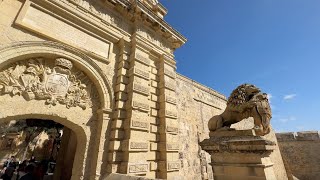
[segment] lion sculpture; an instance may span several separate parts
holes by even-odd
[[[270,131],[270,122],[272,115],[270,106],[267,95],[266,93],[262,93],[260,89],[253,85],[247,84],[242,84],[235,89],[231,94],[228,100],[226,109],[222,114],[212,117],[209,121],[208,125],[210,131],[217,131],[215,130],[230,128],[231,125],[238,122],[250,117],[253,117],[254,121],[254,129],[257,135],[262,136],[268,134]]]

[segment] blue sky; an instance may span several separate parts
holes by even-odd
[[[159,0],[169,11],[165,19],[168,22],[188,39],[187,43],[175,52],[179,72],[228,96],[234,88],[243,83],[250,83],[255,84],[270,95],[273,113],[272,126],[277,131],[293,131],[320,130],[320,119],[318,113],[320,113],[320,21],[320,0]]]

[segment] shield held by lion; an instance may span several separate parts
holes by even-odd
[[[223,129],[228,129],[233,124],[241,121],[247,118],[252,117],[254,120],[254,129],[257,135],[263,136],[269,133],[271,128],[270,127],[270,122],[272,115],[270,106],[267,95],[266,93],[262,93],[260,89],[253,85],[247,84],[242,84],[235,89],[231,94],[228,100],[226,109],[222,114],[212,117],[209,121],[208,126],[210,131],[215,131]]]

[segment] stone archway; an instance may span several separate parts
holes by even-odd
[[[97,166],[102,160],[101,152],[96,152],[95,150],[105,147],[107,142],[102,135],[107,132],[112,107],[113,103],[112,98],[113,93],[109,82],[100,69],[90,58],[83,53],[73,48],[58,43],[48,42],[25,42],[16,44],[0,49],[0,106],[2,110],[0,113],[0,122],[8,120],[27,118],[46,119],[53,120],[69,128],[76,133],[78,142],[72,174],[72,179],[89,179],[89,177],[95,177],[98,171]]]
[[[101,109],[112,109],[113,105],[113,92],[111,84],[105,76],[99,66],[89,57],[84,53],[70,46],[59,43],[47,41],[32,41],[28,42],[24,42],[14,43],[10,45],[0,48],[0,69],[9,64],[19,60],[25,60],[29,58],[39,57],[43,56],[50,57],[63,57],[72,61],[73,64],[79,68],[79,69],[87,74],[97,88],[99,95],[101,99]]]
[[[61,117],[56,114],[53,115],[48,113],[37,113],[36,111],[32,112],[31,113],[29,108],[24,111],[29,111],[28,113],[24,113],[23,111],[15,112],[13,116],[9,115],[14,113],[9,113],[11,112],[2,113],[3,116],[0,118],[0,122],[2,123],[7,122],[13,120],[30,119],[28,118],[43,120],[52,120],[61,124],[65,126],[65,129],[69,130],[68,131],[67,133],[74,133],[77,142],[81,141],[81,143],[77,143],[75,151],[75,153],[72,158],[73,158],[72,168],[72,175],[71,179],[80,179],[84,176],[85,172],[85,164],[84,164],[86,159],[87,147],[86,145],[88,141],[87,136],[87,135],[84,129],[78,125],[72,122],[73,121],[65,118],[66,117]]]

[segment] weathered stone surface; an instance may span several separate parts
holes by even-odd
[[[72,179],[98,179],[100,175],[113,172],[119,172],[124,163],[124,173],[142,173],[146,176],[155,177],[159,167],[149,168],[150,164],[157,164],[157,156],[156,151],[151,152],[150,145],[158,141],[158,113],[159,105],[158,74],[151,74],[151,67],[156,70],[155,64],[163,55],[172,56],[173,50],[185,42],[185,38],[161,21],[164,33],[173,35],[170,41],[166,38],[162,39],[160,35],[155,38],[156,31],[144,31],[150,25],[142,23],[136,28],[130,22],[133,14],[126,16],[119,14],[120,8],[113,8],[121,3],[113,4],[115,1],[109,1],[105,4],[92,0],[70,1],[72,0],[50,1],[30,0],[32,1],[0,0],[0,69],[1,73],[0,88],[0,105],[1,109],[0,122],[21,118],[28,118],[51,119],[64,125],[74,131],[79,142],[75,156],[76,162],[73,167]],[[160,4],[157,10],[146,11],[146,6],[138,2],[137,8],[144,8],[144,12],[148,12],[145,17],[161,19],[166,12]],[[150,54],[146,49],[128,51],[132,47],[139,48],[134,44],[142,39],[142,44],[153,43],[157,53]],[[176,124],[169,124],[168,133],[177,136],[178,132]],[[136,40],[131,41],[132,29],[136,29],[140,34]],[[169,116],[177,116],[176,112],[171,109],[164,109]],[[28,59],[43,58],[42,62],[29,63]],[[57,59],[66,59],[67,64],[53,63]],[[167,72],[171,78],[175,76],[175,72],[172,68]],[[155,101],[148,101],[151,94],[155,97]],[[167,102],[174,105],[175,101],[170,98]],[[128,1],[124,5],[128,7],[133,5]],[[156,117],[150,117],[149,112],[155,113]],[[177,150],[175,144],[169,150]],[[140,152],[147,152],[147,157]],[[170,63],[175,63],[171,57]],[[131,157],[124,153],[133,154]],[[157,3],[152,6],[151,10]]]
[[[209,154],[202,150],[198,143],[209,137],[209,130],[207,125],[209,120],[212,116],[220,113],[226,106],[226,98],[222,95],[209,88],[207,88],[181,75],[177,75],[177,89],[176,93],[178,112],[179,112],[178,117],[179,122],[180,150],[179,157],[181,164],[180,176],[185,179],[201,180],[204,178],[213,179],[212,167],[207,163],[211,162]]]
[[[274,142],[267,140],[260,136],[256,136],[253,130],[220,130],[220,132],[214,132],[220,136],[212,136],[208,139],[206,139],[200,143],[201,147],[211,155],[211,157],[214,175],[214,179],[226,179],[224,180],[233,179],[245,180],[249,179],[256,180],[262,179],[271,180],[277,179],[276,178],[273,167],[273,163],[270,159],[271,152],[275,149],[276,145]]]
[[[277,179],[288,179],[287,173],[286,171],[284,162],[281,154],[279,149],[278,142],[276,138],[275,134],[273,130],[271,130],[271,131],[268,135],[264,136],[265,138],[266,139],[276,143],[278,145],[274,148],[276,149],[270,154],[270,158],[271,160],[274,164],[273,169],[274,167],[275,174]],[[232,125],[231,128],[234,128],[238,130],[242,130],[252,128],[254,127],[253,119],[252,118],[248,118],[238,123]]]
[[[253,85],[247,84],[242,84],[232,91],[231,95],[228,99],[227,106],[224,112],[219,115],[213,116],[210,120],[208,124],[210,131],[216,131],[223,128],[229,128],[233,124],[241,121],[247,118],[252,117],[254,120],[254,129],[257,135],[267,135],[270,131],[270,121],[272,116],[269,101],[266,93],[262,93],[260,89]]]
[[[254,180],[265,179],[271,180],[276,178],[273,167],[272,169],[273,164],[270,158],[271,152],[275,149],[276,145],[274,142],[267,140],[260,136],[255,136],[255,131],[251,130],[219,130],[222,132],[215,132],[220,136],[212,136],[208,139],[206,139],[200,143],[201,147],[211,155],[211,164],[213,168],[214,174],[214,179],[239,179],[241,180],[250,179]]]
[[[152,179],[144,177],[134,176],[120,174],[114,173],[111,174],[106,177],[102,178],[102,180],[161,180],[159,179]]]
[[[320,159],[318,154],[318,150],[320,147],[320,139],[319,132],[315,131],[304,131],[306,132],[288,133],[277,133],[276,136],[278,140],[279,146],[283,159],[286,163],[286,167],[288,174],[288,176],[295,177],[301,180],[314,180],[319,179],[320,173],[320,163],[319,165]]]
[[[97,93],[94,85],[82,71],[72,71],[73,65],[71,61],[65,58],[47,59],[41,57],[37,57],[16,62],[12,64],[0,71],[0,95],[8,94],[12,96],[22,95],[27,100],[44,100],[47,105],[65,104],[67,108],[79,106],[83,109],[93,106],[94,97]],[[85,80],[87,84],[83,84]],[[49,61],[54,61],[54,65],[53,63]]]
[[[209,155],[201,149],[198,143],[208,137],[209,131],[207,127],[208,120],[213,116],[221,113],[226,108],[226,100],[225,96],[192,80],[177,74],[173,52],[187,40],[162,20],[167,11],[156,1],[120,1],[108,0],[103,2],[94,0],[52,0],[48,1],[36,0],[0,0],[0,95],[0,123],[14,119],[29,118],[50,119],[60,123],[69,128],[75,135],[78,143],[74,155],[75,162],[72,168],[72,180],[87,179],[98,179],[105,174],[116,173],[139,175],[150,178],[163,177],[167,179],[213,179],[213,175]],[[55,76],[50,78],[43,76],[51,74],[46,72],[56,70],[54,61],[59,58],[66,59],[67,63],[57,64],[67,71],[72,63],[72,68],[60,85]],[[46,98],[40,98],[40,86],[48,85],[59,88],[51,93],[45,91]],[[29,59],[43,57],[45,62],[37,65],[25,63]],[[24,70],[18,74],[14,73],[15,63],[19,63]],[[35,80],[32,86],[22,83],[23,79]],[[67,83],[68,89],[63,83]],[[26,71],[30,67],[30,72]]]

